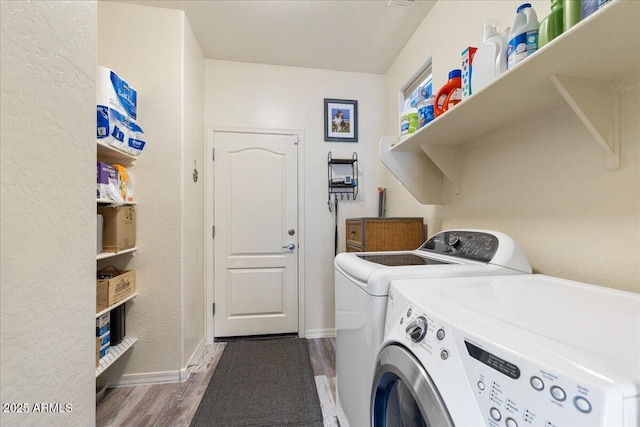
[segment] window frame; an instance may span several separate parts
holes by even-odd
[[[408,80],[399,92],[399,112],[398,117],[402,116],[407,100],[417,98],[417,89],[425,84],[431,83],[432,89],[432,94],[433,96],[432,63],[432,58],[430,57]]]

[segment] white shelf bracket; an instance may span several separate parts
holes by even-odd
[[[604,152],[606,157],[606,168],[611,171],[620,169],[620,145],[621,91],[615,87],[613,81],[552,74],[549,78],[554,86],[596,141]]]
[[[389,170],[420,203],[427,204],[444,204],[444,199],[443,174],[440,170],[429,157],[420,151],[406,151],[392,150],[391,148],[401,140],[398,137],[389,136],[381,138],[380,142],[379,154],[382,162]]]
[[[460,194],[460,177],[459,165],[460,149],[456,146],[448,146],[432,144],[421,144],[421,148],[424,152],[435,164],[442,172],[446,177],[454,186],[455,194]]]

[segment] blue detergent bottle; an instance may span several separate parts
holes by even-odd
[[[538,34],[539,24],[536,13],[532,8],[530,3],[525,3],[518,7],[515,20],[508,37],[507,56],[507,67],[508,69],[521,62],[529,56],[536,52],[538,45]]]

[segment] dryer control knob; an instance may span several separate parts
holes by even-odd
[[[421,342],[424,338],[426,334],[427,330],[427,319],[423,316],[419,316],[406,327],[406,331],[409,335],[412,341],[415,343]]]

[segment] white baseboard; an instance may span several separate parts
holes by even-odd
[[[324,338],[335,337],[335,330],[336,329],[333,328],[329,329],[309,329],[305,331],[305,338],[309,339],[318,338]]]
[[[175,371],[154,372],[135,374],[127,374],[117,377],[111,377],[107,378],[109,388],[124,387],[157,384],[176,383],[181,381],[182,370],[177,370]]]
[[[107,379],[109,386],[113,388],[157,384],[176,383],[186,381],[190,375],[190,367],[197,364],[204,353],[205,345],[205,339],[204,336],[190,358],[186,366],[179,370],[175,371],[169,371],[133,374],[126,374],[119,377],[112,377]]]
[[[199,364],[200,360],[203,356],[206,344],[206,340],[205,337],[203,337],[191,356],[187,363],[186,367],[183,369],[187,369],[192,366],[197,365]],[[185,379],[185,381],[188,377],[188,375]]]

